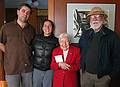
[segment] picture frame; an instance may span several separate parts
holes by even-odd
[[[48,19],[48,9],[38,9],[37,16],[38,16],[39,26],[39,31],[41,34],[42,30],[43,22]]]
[[[78,43],[80,37],[82,33],[82,29],[89,28],[89,25],[87,21],[86,17],[90,10],[94,7],[99,7],[103,9],[108,16],[108,19],[107,17],[108,22],[107,24],[108,28],[114,31],[115,25],[115,10],[116,4],[88,4],[84,3],[86,4],[80,3],[67,3],[67,33],[70,35],[71,39],[71,43]]]

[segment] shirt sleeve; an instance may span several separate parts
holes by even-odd
[[[6,38],[5,25],[3,25],[0,30],[0,43],[1,43],[5,44],[7,39]]]

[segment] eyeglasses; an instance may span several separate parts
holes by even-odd
[[[104,16],[100,15],[91,15],[90,18],[95,19],[95,18],[98,19]]]
[[[92,20],[101,20],[103,17],[103,15],[91,15],[90,18]]]

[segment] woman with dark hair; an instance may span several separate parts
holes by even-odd
[[[45,20],[43,24],[42,31],[42,33],[37,35],[36,36],[34,40],[33,41],[32,47],[33,49],[33,87],[52,87],[53,72],[51,69],[50,71],[51,57],[52,50],[56,47],[58,43],[58,39],[54,36],[54,31],[55,27],[53,22],[50,20]]]

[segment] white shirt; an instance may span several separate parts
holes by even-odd
[[[66,58],[68,54],[68,50],[64,51],[63,50],[64,61],[66,61]]]

